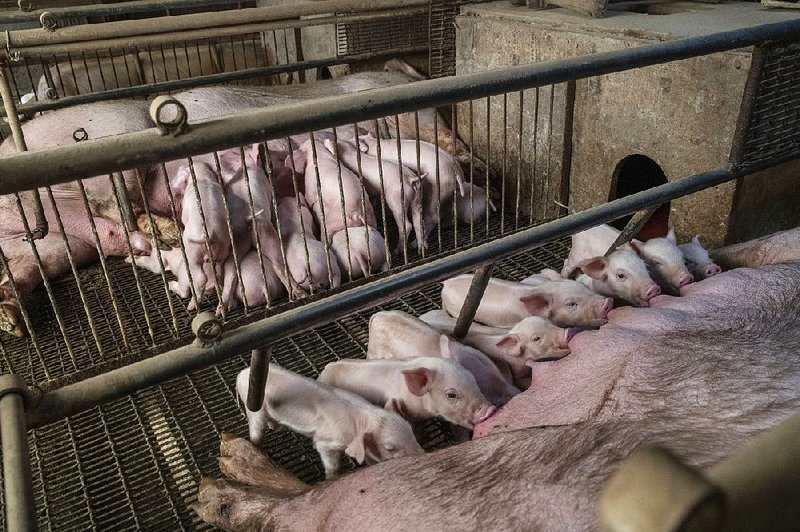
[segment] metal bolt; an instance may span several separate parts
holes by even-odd
[[[88,135],[87,131],[83,128],[79,128],[74,131],[72,136],[74,141],[76,142],[80,142],[84,141],[88,139]]]

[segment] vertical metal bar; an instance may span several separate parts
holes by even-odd
[[[134,212],[122,172],[117,171],[112,173],[112,177],[118,201],[121,207],[122,223],[125,224],[127,229],[132,232],[138,231],[137,218]]]
[[[286,249],[282,233],[282,223],[280,218],[276,194],[277,194],[274,179],[274,170],[268,142],[264,142],[266,171],[272,193],[272,199],[276,222],[276,229],[283,267],[283,272],[286,278],[288,299],[292,301],[294,281],[288,269],[288,264],[286,256]],[[290,139],[287,137],[288,151],[290,155],[292,176],[292,183],[297,204],[298,212],[300,207],[297,184],[297,177],[294,164],[293,152]],[[329,279],[332,285],[332,274],[330,261],[330,257],[326,256],[329,275]],[[310,268],[307,249],[306,245],[306,252],[307,272],[310,278]],[[305,226],[301,215],[301,229]],[[276,273],[280,278],[280,272],[276,271]],[[305,240],[305,233],[303,229],[303,237]],[[313,232],[313,227],[308,229]]]
[[[545,202],[545,215],[547,219],[547,211],[555,204],[550,201],[551,193],[551,176],[552,152],[553,122],[554,94],[555,86],[553,83],[550,87],[549,109],[548,120],[548,141],[546,165],[546,172],[544,196]]]
[[[378,166],[378,171],[380,184],[381,206],[382,224],[384,229],[384,233],[386,233],[387,222],[384,178],[381,151],[381,142],[380,139],[376,142],[376,155]],[[384,238],[384,242],[387,265],[391,266],[391,256],[389,252],[389,245],[388,238]],[[358,142],[357,125],[353,125],[356,127],[356,141],[359,154],[358,159],[359,165],[361,164],[360,147],[358,147]],[[380,131],[378,119],[374,119],[374,123],[376,132]],[[415,235],[418,243],[422,237],[421,235]]]
[[[6,526],[10,532],[23,531],[32,531],[37,529],[29,451],[28,446],[23,394],[25,389],[25,381],[14,375],[5,375],[3,379],[3,394],[0,398],[0,437],[2,441],[3,479],[5,504]]]
[[[576,91],[576,82],[573,80],[566,82],[563,139],[562,159],[560,195],[559,202],[563,205],[569,206],[569,202],[573,140],[574,115]],[[559,215],[564,215],[568,214],[567,209],[559,206]]]
[[[530,190],[529,223],[533,224],[534,220],[534,216],[536,185],[538,138],[538,125],[539,103],[539,87],[536,87],[534,91],[534,99],[533,140],[532,169]]]
[[[518,141],[516,193],[515,220],[515,229],[518,229],[520,221],[521,185],[522,153],[523,146],[524,120],[524,90],[519,90],[519,104]],[[487,217],[489,214],[489,208],[487,203]]]
[[[0,67],[0,98],[2,98],[5,111],[17,152],[23,152],[28,151],[19,119],[17,111],[16,104],[9,85],[9,80],[10,72],[7,67]],[[29,237],[35,240],[43,238],[48,234],[49,228],[42,204],[41,198],[38,189],[30,191],[36,223],[35,228]]]
[[[474,242],[474,233],[475,229],[474,218],[474,192],[472,189],[474,188],[474,147],[475,143],[474,134],[474,107],[473,100],[469,99],[469,127],[470,149],[470,181],[473,185],[470,191],[470,243]]]
[[[358,175],[360,186],[360,201],[361,213],[365,222],[367,218],[366,211],[366,203],[369,202],[360,166],[361,156],[356,139],[356,151],[357,157]],[[367,264],[368,272],[362,272],[366,278],[372,274],[372,265],[371,246],[369,246],[369,226],[365,223],[364,229],[365,233],[365,241],[367,244]],[[341,161],[338,156],[338,135],[336,127],[332,127],[333,134],[338,173],[340,177],[340,187],[342,186],[341,177]],[[383,235],[385,241],[387,235]],[[401,180],[401,188],[402,186],[402,178]]]
[[[86,73],[87,80],[89,88],[89,92],[94,92],[94,89],[90,74],[90,70],[86,59],[85,51],[81,51],[82,60]]]
[[[338,144],[335,132],[335,128],[333,128],[334,134],[334,153],[333,155],[337,163],[337,176],[341,207],[342,211],[342,223],[344,227],[344,232],[347,250],[348,250],[348,262],[351,269],[350,276],[350,280],[353,281],[352,270],[352,266],[351,247],[347,222],[348,215],[344,195],[342,177],[341,162],[338,156]],[[318,163],[315,142],[312,142],[312,149],[315,161],[315,166],[316,168]],[[362,272],[366,278],[368,276],[367,272]],[[311,134],[313,140],[313,131]]]
[[[325,220],[324,205],[322,201],[319,183],[319,176],[317,173],[317,197],[320,204],[322,221],[320,232],[323,239],[326,255],[326,259],[329,275],[329,279],[332,284],[332,267],[330,255],[330,248]],[[292,143],[290,137],[286,137],[287,148],[291,167],[293,188],[295,193],[295,197],[298,198],[298,191],[297,182],[298,176]],[[288,268],[288,263],[286,259],[285,247],[282,240],[279,228],[279,237],[281,240],[281,245],[284,273],[289,284],[288,295],[290,302],[293,299],[291,275]],[[306,160],[306,170],[308,169]]]
[[[458,128],[457,107],[456,103],[451,103],[451,110],[452,156],[456,163],[461,167],[461,164],[457,157],[457,145],[459,141],[458,132]],[[452,210],[453,220],[454,242],[454,250],[458,250],[459,246],[458,237],[458,197],[460,192],[457,186],[453,192]],[[470,183],[472,180],[472,176],[470,175]]]
[[[246,403],[247,409],[253,412],[259,411],[262,407],[265,396],[265,389],[269,371],[269,365],[271,357],[271,346],[261,349],[254,349],[251,353],[251,359],[248,391]]]
[[[507,148],[507,142],[508,138],[507,131],[507,119],[508,115],[507,108],[508,93],[503,93],[503,135],[502,154],[501,177],[501,209],[500,232],[501,236],[505,231],[505,218],[506,196],[506,170]],[[488,204],[487,207],[487,219],[489,218],[488,214]]]
[[[491,276],[493,268],[493,263],[476,270],[470,287],[460,311],[453,333],[453,337],[458,340],[464,338],[468,332]]]
[[[243,173],[247,190],[248,201],[250,212],[250,216],[253,221],[252,228],[255,245],[259,260],[259,265],[261,270],[265,296],[266,304],[271,306],[271,299],[269,295],[267,277],[259,232],[258,219],[262,216],[257,216],[253,200],[251,184],[251,178],[247,169],[246,160],[244,149],[240,147],[240,155]],[[289,286],[288,290],[291,290],[292,284],[291,279],[287,279]],[[242,292],[244,296],[245,289],[244,284],[242,284]],[[271,225],[271,218],[265,222]],[[252,179],[257,179],[254,175]],[[278,212],[275,212],[276,217]]]
[[[304,61],[304,55],[302,45],[302,37],[301,28],[297,27],[299,28],[294,28],[295,57],[298,63]],[[305,83],[305,70],[299,68],[298,73],[298,79],[300,83]],[[288,55],[288,48],[287,53]]]
[[[486,99],[486,141],[487,139],[486,148],[486,167],[485,178],[486,180],[485,185],[486,197],[488,198],[490,194],[490,176],[491,144],[491,98],[489,95]],[[485,216],[485,238],[489,240],[490,234],[490,216]]]

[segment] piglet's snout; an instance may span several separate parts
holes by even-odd
[[[605,319],[610,311],[613,309],[613,299],[609,297],[604,299],[598,308],[599,317]]]
[[[706,271],[706,276],[709,277],[719,274],[723,271],[721,269],[718,265],[714,264],[711,264],[707,266]]]
[[[645,293],[643,299],[647,301],[661,294],[661,289],[659,286],[654,284],[655,285],[651,285]]]
[[[494,414],[498,409],[493,405],[486,403],[476,410],[472,417],[471,422],[473,426],[480,424]]]
[[[694,280],[693,276],[689,273],[685,273],[679,278],[678,283],[678,288],[685,286],[693,282]]]

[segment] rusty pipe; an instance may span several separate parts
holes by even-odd
[[[453,337],[458,340],[463,339],[468,333],[473,320],[492,274],[493,268],[493,264],[489,264],[476,270],[475,274],[464,302],[458,316],[453,333]]]
[[[37,527],[27,435],[27,427],[24,408],[29,395],[25,381],[16,375],[7,374],[0,377],[0,438],[2,445],[3,480],[5,505],[6,529],[10,531],[34,531]]]
[[[251,350],[251,359],[248,390],[246,402],[246,406],[249,411],[254,412],[261,410],[265,396],[265,389],[269,371],[269,367],[271,356],[271,348],[268,346],[264,348]]]
[[[635,213],[603,256],[608,257],[621,246],[630,242],[639,232],[659,207],[655,206]]]

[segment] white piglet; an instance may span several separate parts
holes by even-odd
[[[701,244],[699,240],[699,236],[696,235],[690,242],[679,246],[680,251],[683,255],[686,265],[689,270],[697,280],[702,280],[721,273],[722,269],[711,259],[709,253]]]

